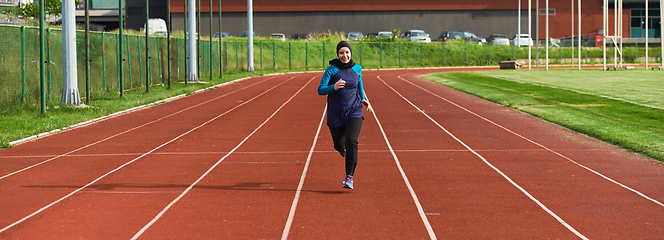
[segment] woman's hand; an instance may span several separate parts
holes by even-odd
[[[373,110],[368,100],[362,100],[362,104],[366,106],[367,107],[367,111],[372,112]]]
[[[339,79],[334,85],[334,89],[337,90],[342,89],[340,88],[344,88],[346,81],[342,80],[344,79]]]

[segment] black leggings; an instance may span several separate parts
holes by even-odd
[[[362,116],[361,118],[353,118],[349,119],[341,126],[337,128],[333,128],[328,126],[330,130],[333,140],[335,150],[342,152],[346,150],[345,164],[346,174],[353,176],[357,164],[358,156],[358,139],[360,132],[363,120]]]

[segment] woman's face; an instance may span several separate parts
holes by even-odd
[[[351,52],[349,48],[347,47],[341,47],[338,53],[338,57],[341,62],[344,63],[344,64],[349,62],[351,58]]]

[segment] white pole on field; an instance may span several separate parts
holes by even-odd
[[[620,38],[620,44],[619,48],[620,54],[620,67],[623,67],[623,61],[624,63],[623,56],[623,10],[623,0],[618,0],[619,2],[619,11],[618,9],[619,14],[618,16],[619,20],[618,21],[619,25],[618,29]]]
[[[580,72],[581,68],[581,43],[582,39],[581,34],[581,0],[578,0],[578,38],[579,36],[578,45],[578,69]]]
[[[645,35],[645,68],[648,69],[648,50],[649,26],[648,21],[649,23],[649,16],[648,12],[649,12],[648,0],[646,0],[645,3],[645,15],[646,13],[645,20],[645,30],[646,28]]]
[[[571,51],[572,55],[571,60],[572,68],[574,68],[574,0],[571,0],[571,40],[572,42],[571,47]]]
[[[528,41],[528,69],[531,70],[532,48],[532,44],[531,46],[530,41],[531,38],[532,40],[532,4],[531,0],[528,0],[528,34],[529,38],[530,38]]]
[[[247,0],[247,8],[248,8],[247,12],[248,22],[247,20],[248,25],[247,29],[248,31],[247,56],[247,72],[254,72],[253,53],[253,17],[252,0]]]
[[[660,35],[661,49],[660,47],[661,56],[660,60],[661,62],[660,70],[664,70],[664,23],[663,19],[664,21],[664,0],[660,0]]]
[[[187,77],[186,81],[190,82],[194,82],[198,81],[197,70],[197,53],[196,48],[197,48],[195,39],[197,34],[196,31],[196,1],[192,0],[188,0],[188,18],[189,18],[187,22],[189,26],[188,27],[188,48],[189,60]]]
[[[618,36],[618,0],[615,0],[614,3],[614,32],[613,37],[614,35],[613,41],[614,55],[614,68],[617,67],[617,49],[615,45],[616,41],[615,43],[616,39],[615,36]]]
[[[546,64],[545,68],[547,72],[548,71],[549,65],[549,0],[546,0],[545,4],[546,4],[545,8],[546,8],[546,47]]]
[[[608,0],[603,0],[603,34],[602,42],[603,46],[603,71],[606,71],[606,44],[605,42],[607,34],[608,8]]]
[[[64,0],[62,3],[62,25],[63,71],[63,87],[61,101],[63,103],[74,105],[80,105],[80,95],[78,90],[77,71],[76,44],[75,3],[75,0]]]
[[[521,46],[520,38],[521,32],[521,0],[517,0],[518,2],[518,20],[517,29],[518,27],[516,41],[519,47]]]

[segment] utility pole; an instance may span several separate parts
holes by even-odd
[[[119,86],[120,96],[124,98],[124,92],[123,71],[123,45],[124,37],[123,39],[124,17],[124,0],[119,0],[119,36],[118,43],[119,49],[118,53],[120,60],[118,67],[118,69],[119,75],[118,73]]]
[[[197,70],[196,43],[195,39],[196,37],[196,18],[195,14],[196,8],[196,0],[188,0],[188,40],[189,38],[188,44],[189,62],[188,66],[187,81],[194,82],[198,81],[197,73],[196,68]]]
[[[78,88],[77,73],[76,44],[75,3],[75,0],[66,0],[62,2],[62,31],[63,79],[63,88],[60,102],[72,105],[80,105],[80,96]]]
[[[40,19],[39,28],[39,32],[40,54],[40,62],[39,66],[40,72],[40,85],[41,99],[40,97],[41,105],[41,114],[43,117],[46,113],[46,103],[45,105],[46,100],[45,65],[45,51],[44,47],[45,39],[44,24],[45,13],[44,0],[39,0],[39,6],[40,12],[39,21]]]
[[[90,97],[91,99],[90,92],[90,54],[89,33],[89,0],[85,0],[85,59],[86,81],[86,104],[90,105]],[[42,1],[44,0],[39,0]]]
[[[247,72],[254,72],[253,57],[253,15],[252,0],[247,0],[247,4],[248,10],[247,9],[248,25],[248,38],[247,49],[248,53],[247,58]]]

